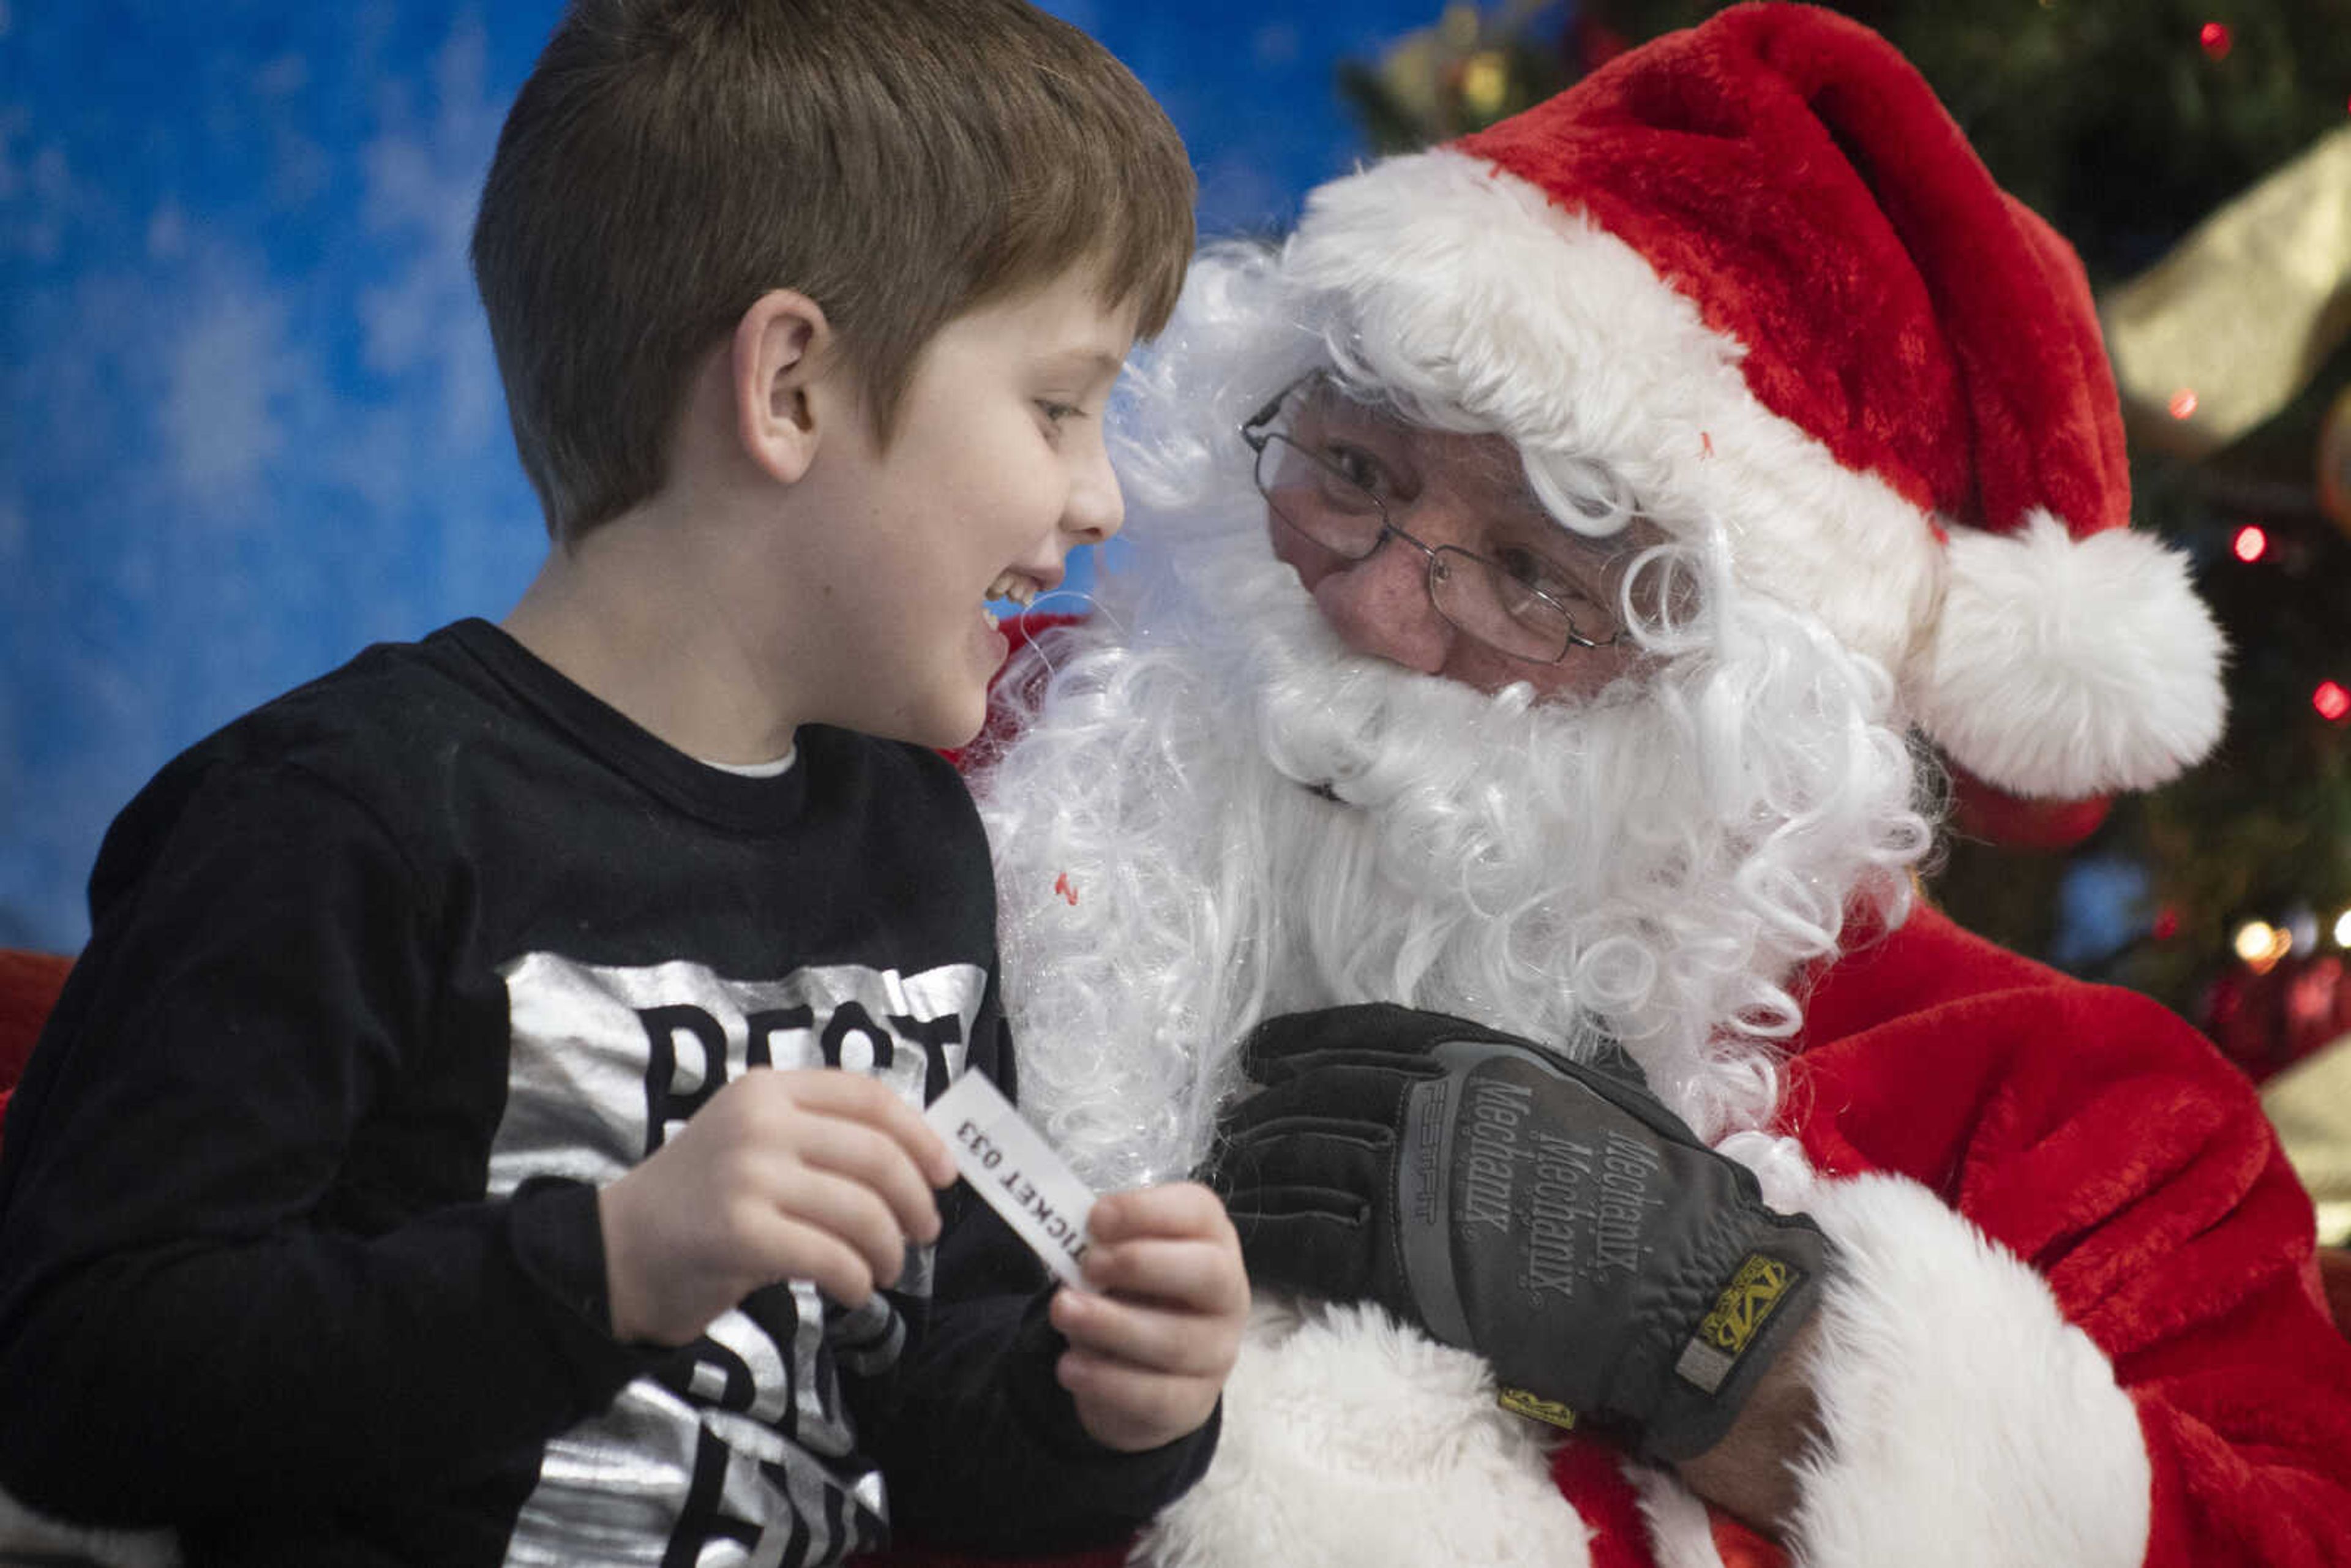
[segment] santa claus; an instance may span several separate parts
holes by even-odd
[[[1827,1566],[2351,1562],[2351,1357],[2314,1291],[2311,1213],[2246,1087],[2200,1037],[2141,996],[2074,983],[1959,932],[1914,885],[1954,791],[1988,804],[2080,802],[2161,782],[2203,756],[2220,731],[2220,640],[2179,558],[2130,528],[2120,421],[2084,277],[2067,246],[1993,183],[1919,77],[1873,33],[1823,11],[1752,5],[1627,54],[1562,97],[1445,149],[1386,161],[1316,191],[1287,244],[1213,248],[1198,260],[1179,317],[1129,389],[1130,560],[1083,625],[1042,635],[1005,683],[1019,732],[978,779],[998,854],[1007,979],[1029,1113],[1098,1186],[1218,1170],[1262,1298],[1209,1476],[1136,1544],[1161,1564],[1717,1563],[1776,1553]]]

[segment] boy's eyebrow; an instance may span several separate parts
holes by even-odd
[[[1041,364],[1048,371],[1083,371],[1115,377],[1125,368],[1125,356],[1104,350],[1081,348],[1062,350],[1047,356]]]

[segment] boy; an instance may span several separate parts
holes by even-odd
[[[917,1108],[965,1069],[1013,1082],[996,983],[991,875],[975,813],[938,748],[971,738],[1004,645],[983,603],[1050,590],[1069,549],[1114,533],[1123,515],[1098,417],[1126,349],[1165,319],[1190,247],[1190,174],[1174,131],[1134,79],[1081,33],[1005,0],[577,0],[512,109],[484,193],[474,251],[523,461],[543,503],[555,548],[503,629],[475,621],[360,658],[207,739],[168,767],[115,823],[92,879],[93,934],[13,1107],[0,1161],[0,1484],[70,1521],[176,1529],[193,1563],[820,1563],[908,1533],[983,1551],[1047,1550],[1120,1537],[1200,1473],[1248,1294],[1221,1206],[1191,1185],[1107,1196],[1095,1209],[1087,1291],[1061,1291],[967,1192],[934,1205],[954,1167]]]

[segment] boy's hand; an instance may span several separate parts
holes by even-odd
[[[599,1194],[599,1212],[605,1249],[612,1331],[618,1339],[684,1345],[756,1289],[787,1279],[809,1279],[835,1301],[852,1307],[899,1277],[907,1243],[935,1240],[941,1223],[930,1188],[948,1186],[956,1175],[948,1149],[909,1104],[875,1079],[837,1070],[754,1070],[723,1088],[653,1155]]]
[[[1210,1416],[1237,1354],[1250,1297],[1237,1236],[1219,1199],[1204,1185],[1182,1183],[1106,1195],[1093,1203],[1089,1220],[1091,1242],[1082,1268],[1090,1290],[1061,1289],[1050,1302],[1050,1320],[1071,1344],[1058,1364],[1059,1380],[1073,1397],[1082,1427],[1098,1441],[1113,1449],[1140,1453],[1196,1431]]]

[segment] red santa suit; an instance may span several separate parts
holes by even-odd
[[[1863,1448],[1831,1458],[1823,1485],[1878,1504],[1910,1500],[1916,1515],[1884,1526],[1900,1531],[1941,1511],[1960,1539],[1983,1525],[1981,1507],[2024,1488],[2051,1449],[2110,1442],[2143,1488],[2115,1501],[2145,1513],[2147,1564],[2313,1563],[2351,1562],[2351,1354],[2325,1311],[2313,1254],[2313,1212],[2249,1086],[2206,1040],[2139,993],[2077,983],[2004,952],[1923,909],[1901,930],[1831,967],[1810,999],[1806,1044],[1790,1078],[1788,1120],[1820,1173],[1816,1212],[1856,1217],[1869,1187],[1882,1187],[1886,1226],[1823,1219],[1850,1255],[1842,1310],[1877,1341],[1881,1365],[1824,1366],[1823,1399],[1833,1437],[1840,1407],[1919,1387],[1918,1368],[1946,1363],[1951,1406],[1913,1412],[1914,1449]],[[2085,1562],[2089,1548],[2050,1540],[2017,1561]],[[1980,1500],[1955,1488],[1977,1472],[2001,1483]],[[1855,1543],[1891,1542],[1857,1517]],[[2118,1394],[2129,1421],[2108,1415]]]

